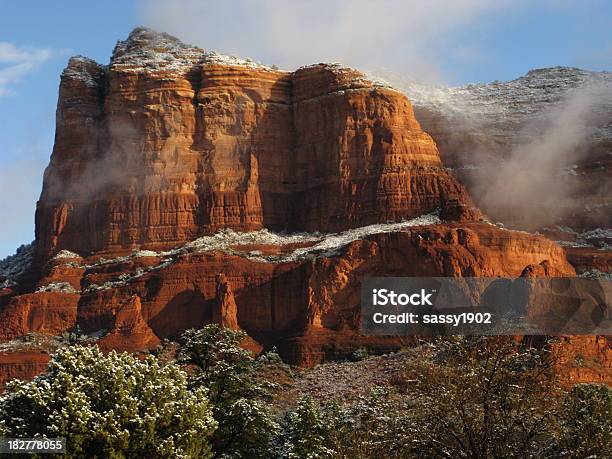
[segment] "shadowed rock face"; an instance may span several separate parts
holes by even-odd
[[[138,248],[165,249],[225,227],[245,231],[265,228],[294,231],[336,231],[380,222],[397,221],[461,203],[470,207],[470,199],[455,179],[442,167],[434,141],[421,129],[404,94],[390,88],[374,85],[359,72],[336,65],[318,64],[289,73],[221,56],[182,44],[173,37],[137,28],[125,42],[119,42],[107,67],[84,58],[72,58],[62,76],[58,106],[56,142],[36,214],[36,253],[43,257],[58,249],[69,249],[82,254]]]
[[[56,142],[36,212],[35,263],[19,284],[0,291],[0,341],[7,341],[31,332],[56,335],[78,326],[106,349],[139,350],[154,346],[162,339],[178,337],[184,330],[213,322],[248,332],[247,347],[257,350],[274,346],[291,362],[307,365],[346,355],[363,346],[387,352],[407,343],[395,337],[367,337],[360,335],[360,281],[365,276],[519,276],[527,267],[537,275],[575,276],[562,248],[540,235],[505,230],[485,222],[462,187],[441,163],[435,143],[422,131],[404,94],[365,79],[361,73],[334,65],[317,64],[289,73],[193,48],[167,35],[137,28],[126,41],[118,43],[108,68],[85,58],[72,58],[62,76],[58,106]],[[4,272],[21,273],[29,248]],[[275,230],[305,231],[309,234],[276,234]]]
[[[467,188],[478,206],[491,217],[515,228],[534,230],[543,226],[563,225],[579,231],[612,227],[612,205],[610,199],[612,192],[612,73],[587,71],[568,67],[535,69],[512,81],[452,87],[420,85],[393,74],[384,75],[408,95],[414,107],[416,116],[425,131],[432,135],[437,144],[444,162]],[[510,181],[517,186],[504,193],[504,184]],[[527,178],[527,183],[521,180],[521,174]],[[508,168],[509,173],[504,176],[503,169]],[[507,194],[508,200],[498,198]]]

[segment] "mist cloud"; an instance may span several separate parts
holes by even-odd
[[[440,53],[453,54],[461,62],[479,56],[479,50],[453,42],[453,33],[478,21],[485,20],[488,14],[500,14],[519,5],[524,1],[501,0],[493,2],[489,0],[381,0],[316,0],[299,2],[278,0],[244,0],[225,2],[189,0],[146,0],[140,3],[140,15],[144,24],[177,36],[183,40],[207,49],[254,58],[290,70],[303,65],[321,62],[340,62],[366,71],[381,67],[408,72],[411,78],[440,82],[443,78],[438,58]]]
[[[594,109],[606,100],[611,104],[612,87],[609,83],[588,86],[572,91],[565,99],[548,113],[515,135],[518,142],[507,158],[492,160],[491,155],[483,155],[480,160],[475,189],[476,198],[485,210],[509,222],[515,221],[517,226],[532,229],[557,223],[562,219],[571,215],[577,209],[582,208],[587,204],[578,198],[584,193],[577,193],[580,182],[575,176],[579,163],[591,153],[589,149],[596,126],[609,122],[609,113]],[[612,185],[603,183],[599,187],[599,196],[612,194]]]

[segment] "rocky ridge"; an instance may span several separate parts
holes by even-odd
[[[417,124],[409,102],[402,93],[369,81],[362,73],[336,65],[318,64],[287,73],[242,60],[226,58],[184,44],[167,35],[137,28],[126,40],[118,43],[108,66],[101,66],[83,58],[71,59],[61,80],[56,141],[36,214],[36,256],[44,258],[63,248],[83,255],[101,251],[128,252],[134,249],[167,249],[224,228],[248,232],[264,228],[289,231],[339,231],[381,222],[398,222],[442,208],[442,216],[477,213],[464,189],[442,166],[433,141]]]

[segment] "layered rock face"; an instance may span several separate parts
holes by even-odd
[[[376,86],[356,71],[333,65],[315,65],[290,73],[229,59],[182,44],[172,37],[137,28],[126,41],[118,43],[108,68],[84,58],[72,58],[62,76],[58,106],[56,142],[36,214],[36,253],[42,258],[61,248],[84,254],[104,251],[115,252],[137,248],[166,249],[225,227],[244,231],[265,228],[294,231],[336,231],[378,222],[395,221],[462,204],[470,207],[470,199],[455,179],[443,168],[433,140],[421,129],[404,94],[389,88]]]
[[[376,349],[391,350],[403,344],[398,338],[365,337],[360,335],[360,282],[367,276],[448,276],[519,277],[528,266],[544,264],[548,275],[561,276],[574,275],[574,270],[564,257],[563,249],[541,236],[499,229],[486,223],[462,223],[442,224],[437,216],[397,224],[376,225],[366,232],[361,228],[336,235],[316,235],[278,236],[264,230],[253,233],[236,233],[229,231],[201,238],[180,248],[163,253],[144,251],[110,260],[97,257],[83,259],[63,253],[51,260],[34,293],[8,297],[0,309],[1,340],[10,340],[30,332],[58,335],[79,325],[80,331],[100,337],[102,347],[137,350],[156,345],[163,338],[176,338],[186,329],[213,322],[244,330],[265,347],[277,346],[284,356],[297,363],[312,364],[326,359],[348,355],[363,344]]]
[[[56,142],[36,212],[36,247],[25,247],[1,269],[7,278],[0,294],[0,341],[14,340],[29,333],[57,335],[77,328],[103,348],[136,351],[153,347],[165,338],[177,338],[184,330],[213,322],[249,333],[247,346],[255,351],[274,346],[291,362],[307,365],[348,355],[361,346],[384,352],[408,344],[398,337],[368,337],[360,334],[360,282],[366,276],[465,276],[576,275],[562,248],[541,235],[506,230],[486,221],[459,183],[442,165],[434,140],[420,128],[407,98],[396,90],[370,82],[358,72],[335,65],[319,64],[288,73],[188,46],[167,35],[137,28],[126,41],[118,43],[108,68],[85,58],[72,58],[62,76],[58,106]],[[610,368],[609,353],[596,352],[599,367]]]

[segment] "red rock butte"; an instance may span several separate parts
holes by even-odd
[[[138,350],[153,347],[165,338],[177,338],[185,329],[215,322],[247,331],[252,349],[275,346],[291,362],[307,365],[348,354],[363,345],[384,352],[407,343],[395,337],[369,337],[360,335],[360,280],[367,276],[519,276],[526,270],[544,275],[576,275],[561,248],[542,236],[502,229],[486,221],[457,180],[443,167],[434,140],[422,130],[405,95],[354,70],[331,64],[318,64],[287,72],[191,47],[170,36],[139,28],[117,44],[108,67],[82,57],[72,58],[61,77],[55,144],[36,211],[35,262],[18,284],[0,294],[0,340],[7,341],[31,332],[58,335],[77,326],[85,333],[96,334],[103,349]],[[609,351],[596,353],[609,368]]]
[[[465,191],[443,167],[433,139],[422,131],[404,94],[373,82],[357,71],[323,63],[288,73],[207,52],[180,43],[176,38],[137,28],[126,41],[117,43],[109,66],[102,66],[86,58],[72,58],[61,77],[55,145],[36,212],[36,252],[43,257],[63,248],[82,254],[138,248],[165,249],[226,227],[246,232],[263,228],[292,231],[337,231],[379,222],[398,221],[461,203],[472,205]]]

